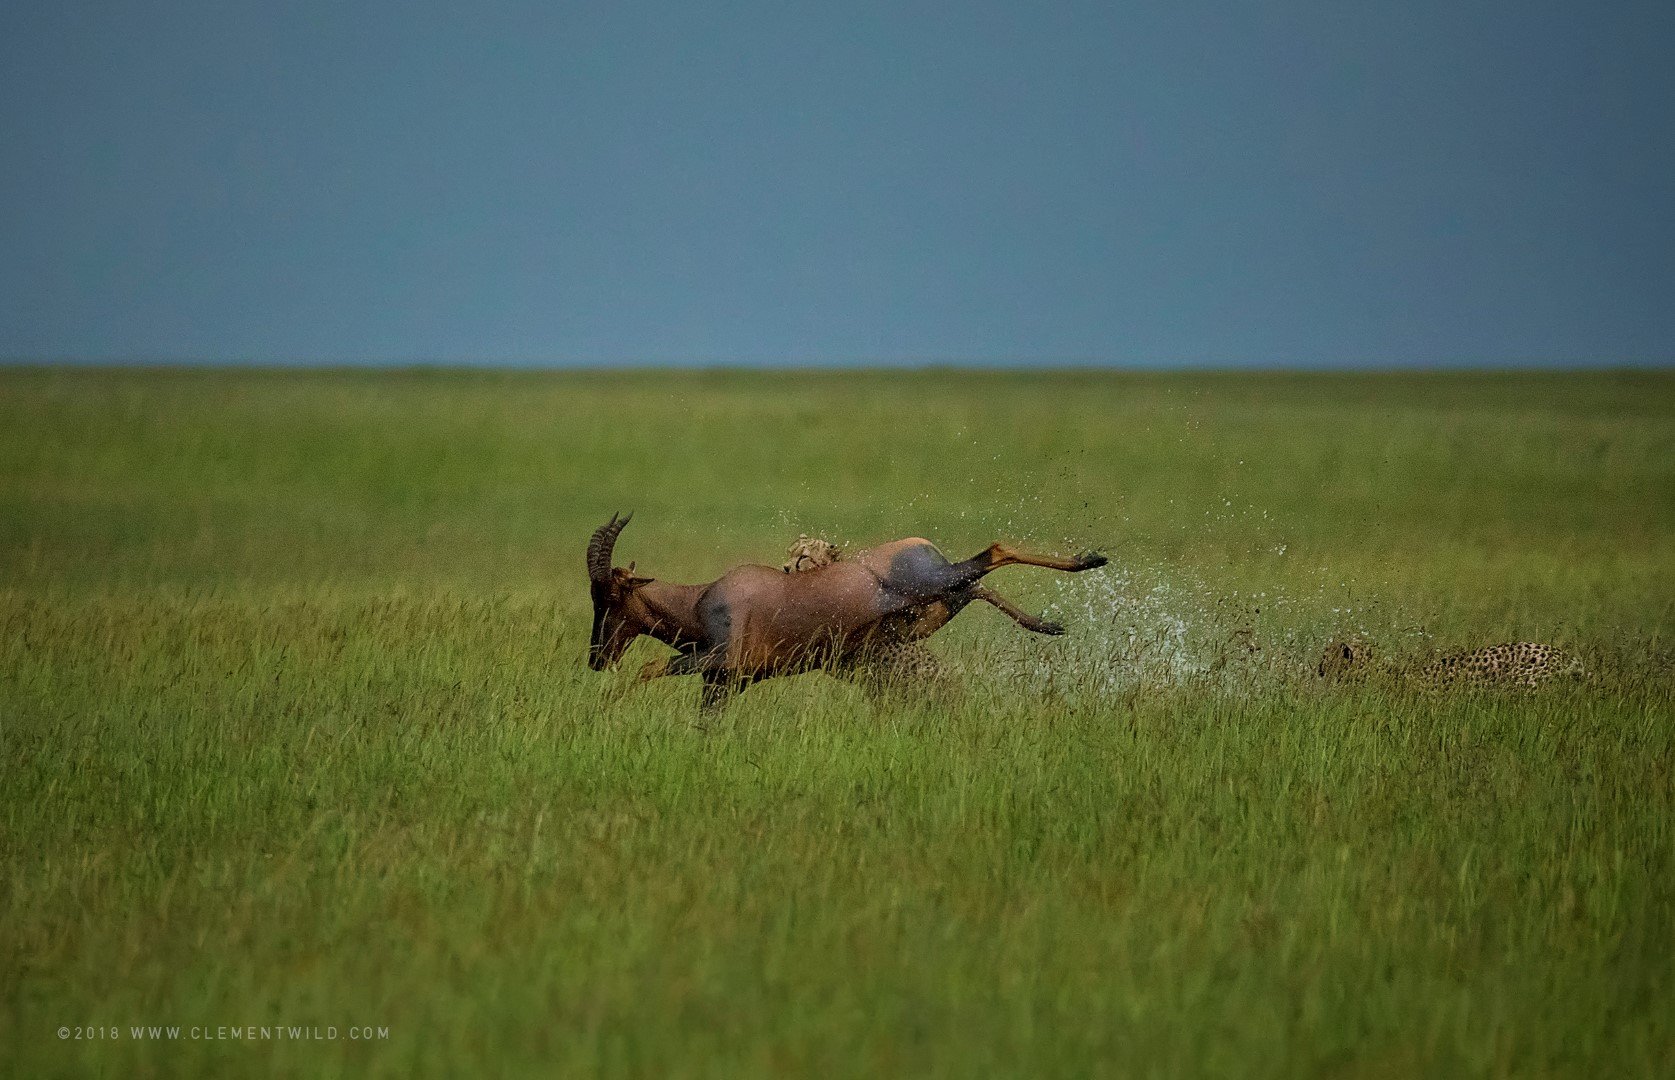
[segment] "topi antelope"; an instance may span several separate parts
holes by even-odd
[[[594,613],[587,664],[598,672],[616,664],[634,638],[644,633],[676,649],[678,655],[645,665],[640,678],[695,674],[703,678],[702,705],[709,709],[721,704],[734,692],[764,678],[818,669],[841,672],[866,659],[873,651],[927,638],[974,600],[987,601],[1029,631],[1050,635],[1063,634],[1063,627],[1031,616],[977,582],[994,569],[1019,563],[1075,573],[1105,565],[1107,558],[1093,552],[1069,559],[1027,554],[997,543],[967,560],[951,564],[934,545],[921,537],[897,540],[814,569],[789,574],[763,565],[740,565],[709,584],[684,585],[662,582],[612,565],[613,546],[629,518],[615,515],[589,539],[587,563]]]

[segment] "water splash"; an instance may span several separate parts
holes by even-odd
[[[1269,591],[1246,592],[1217,588],[1179,568],[1113,563],[1097,571],[1056,579],[1045,616],[1067,626],[1067,636],[1051,641],[1013,636],[995,639],[993,651],[973,658],[966,670],[981,678],[996,677],[1024,692],[1068,699],[1189,690],[1237,693],[1265,685],[1309,679],[1326,640],[1347,633],[1375,636],[1388,613],[1340,606],[1328,608],[1321,596],[1302,601]]]

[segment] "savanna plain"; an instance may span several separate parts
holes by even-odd
[[[5,1075],[1129,1076],[1675,1075],[1675,372],[1507,374],[1134,374],[1086,372],[562,372],[9,369],[0,375],[0,1066]],[[1110,565],[1079,576],[1008,567],[987,583],[1070,628],[1062,639],[1030,636],[987,607],[969,610],[929,643],[952,674],[941,686],[877,698],[822,674],[758,684],[722,713],[698,713],[696,679],[634,680],[662,647],[638,642],[619,672],[587,671],[586,536],[614,511],[633,509],[616,556],[641,574],[700,582],[741,561],[777,563],[800,531],[851,546],[921,534],[958,559],[999,538],[1045,552],[1106,551]],[[1420,693],[1396,676],[1333,684],[1314,674],[1325,642],[1352,634],[1394,665],[1507,640],[1547,641],[1581,657],[1587,674],[1530,692]]]

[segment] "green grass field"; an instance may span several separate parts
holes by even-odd
[[[632,1076],[1675,1075],[1675,374],[1179,375],[931,372],[771,374],[10,370],[0,375],[0,1073],[17,1076],[529,1074]],[[660,647],[637,643],[621,673],[587,672],[586,535],[617,508],[637,511],[617,550],[643,573],[697,582],[741,560],[772,563],[800,530],[858,545],[917,533],[960,558],[1001,537],[1044,550],[1105,549],[1112,565],[1077,577],[1012,567],[989,581],[1024,606],[1070,623],[1065,639],[1035,638],[986,608],[970,610],[931,644],[961,675],[957,690],[877,705],[851,685],[815,674],[756,686],[718,717],[698,716],[694,678],[634,686],[632,672]],[[1353,631],[1400,658],[1519,639],[1550,641],[1586,658],[1590,678],[1527,695],[1416,696],[1389,685],[1325,686],[1308,672],[1327,638]],[[314,1028],[322,1038],[191,1038],[191,1028]],[[180,1038],[135,1038],[134,1027],[171,1025]]]

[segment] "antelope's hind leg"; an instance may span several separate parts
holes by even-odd
[[[969,592],[980,579],[995,569],[1009,565],[1032,565],[1073,573],[1097,568],[1108,564],[1105,555],[1090,552],[1071,558],[1064,558],[1024,553],[998,543],[960,563],[951,563],[933,546],[927,543],[906,548],[893,557],[884,580],[889,589],[915,601],[949,600],[957,594],[973,595]],[[1010,615],[1018,609],[1000,607]]]
[[[1107,557],[1096,552],[1085,552],[1072,558],[1027,553],[997,542],[981,553],[961,565],[978,564],[985,565],[984,573],[1008,565],[1028,565],[1074,573],[1093,569],[1106,565],[1108,561]]]
[[[973,599],[984,601],[995,607],[1025,629],[1035,633],[1051,636],[1057,636],[1065,633],[1065,628],[1062,624],[1038,618],[1027,613],[1018,608],[1005,598],[985,587],[975,585],[971,591]]]
[[[995,569],[1010,565],[1028,565],[1074,573],[1098,568],[1108,563],[1107,557],[1096,552],[1089,552],[1070,558],[1034,554],[1023,552],[997,542],[971,558],[951,566],[955,587],[970,586]]]

